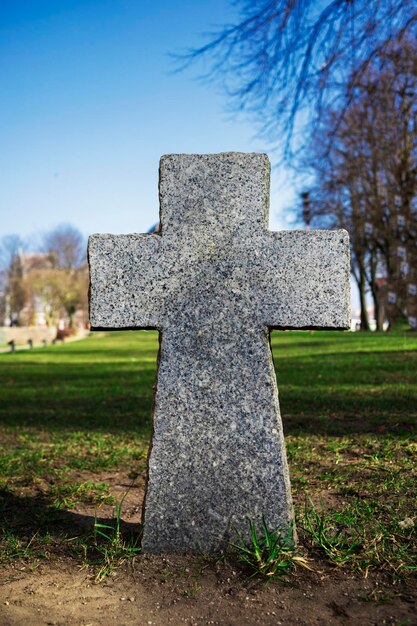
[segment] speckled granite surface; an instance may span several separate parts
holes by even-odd
[[[249,520],[259,523],[263,514],[271,528],[288,528],[293,512],[275,376],[269,343],[269,328],[349,328],[349,245],[346,231],[268,232],[269,162],[265,154],[226,153],[217,155],[168,155],[161,159],[160,174],[161,234],[148,235],[93,235],[88,243],[91,278],[90,313],[92,328],[159,328],[162,334],[155,406],[153,443],[149,463],[149,478],[144,514],[143,550],[152,551],[217,550],[233,538],[233,527],[246,534]]]

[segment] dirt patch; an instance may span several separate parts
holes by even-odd
[[[303,572],[293,577],[290,584],[279,582],[264,584],[245,577],[229,563],[207,563],[200,557],[169,557],[144,555],[119,570],[104,583],[96,584],[89,570],[81,570],[73,560],[53,560],[43,563],[32,572],[27,566],[17,565],[2,570],[0,589],[0,623],[4,626],[42,625],[69,626],[144,625],[163,626],[170,624],[266,625],[358,624],[362,626],[389,624],[417,625],[415,588],[388,585],[373,577],[366,579],[344,575],[341,571],[328,567],[318,572]]]
[[[50,483],[38,480],[30,485],[22,486],[19,493],[5,495],[4,513],[10,521],[14,520],[15,534],[28,539],[40,525],[33,518],[55,522],[57,539],[46,551],[46,558],[25,560],[15,559],[0,569],[0,626],[104,626],[116,624],[123,626],[208,625],[234,626],[249,625],[335,625],[339,624],[417,626],[417,581],[394,584],[380,574],[373,574],[366,578],[334,566],[322,560],[309,561],[314,571],[299,569],[286,581],[265,583],[251,578],[233,561],[208,559],[201,556],[179,556],[139,555],[115,570],[101,583],[96,583],[94,567],[83,567],[81,554],[71,556],[71,540],[58,538],[63,531],[67,537],[81,536],[93,526],[95,516],[110,523],[114,518],[114,504],[100,504],[81,501],[73,504],[70,510],[54,510],[51,506]],[[85,471],[72,472],[66,479],[69,483],[82,484],[89,481],[108,484],[111,496],[119,502],[123,498],[123,531],[129,535],[139,532],[145,475],[125,470],[96,473]],[[329,491],[324,493],[331,501],[335,496]]]

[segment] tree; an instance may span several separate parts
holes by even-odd
[[[8,274],[8,279],[7,283],[6,296],[10,312],[10,317],[13,323],[19,324],[20,313],[25,306],[27,299],[27,291],[23,279],[24,273],[21,254],[17,254],[13,258],[11,262]]]
[[[23,241],[16,235],[9,235],[0,240],[0,312],[3,322],[5,317],[11,318],[14,323],[32,324],[38,309],[43,308],[49,323],[57,323],[61,316],[68,316],[71,326],[76,309],[87,310],[88,276],[86,265],[86,248],[83,236],[75,227],[66,224],[62,224],[44,236],[43,253],[23,253]]]
[[[8,274],[12,263],[14,259],[18,254],[19,250],[24,249],[24,243],[18,234],[4,235],[0,240],[0,293],[5,293]]]
[[[44,243],[44,249],[50,256],[53,267],[49,270],[43,270],[32,276],[33,289],[42,297],[44,301],[49,303],[53,310],[52,316],[59,317],[59,312],[65,312],[69,319],[72,328],[74,315],[78,307],[87,310],[88,274],[86,267],[86,245],[84,237],[79,230],[68,224],[61,224],[45,236]]]
[[[21,282],[23,271],[21,261],[19,254],[25,246],[23,241],[18,234],[10,234],[1,238],[0,243],[0,323],[4,323],[6,313],[10,314],[11,318],[17,320],[21,309],[21,305],[25,298],[24,292]]]
[[[302,148],[311,129],[321,126],[329,108],[338,113],[334,118],[334,130],[340,124],[356,92],[374,59],[383,54],[394,39],[400,43],[407,34],[415,34],[417,29],[417,6],[413,0],[321,0],[234,0],[239,12],[237,23],[226,26],[212,36],[207,44],[191,51],[182,58],[187,63],[204,58],[208,61],[210,68],[205,78],[220,80],[239,111],[246,111],[254,115],[266,136],[280,146],[283,137],[287,157],[293,156],[296,150]]]
[[[12,261],[19,251],[25,249],[25,243],[18,234],[10,234],[2,237],[0,241],[0,268],[3,270],[9,268]]]
[[[50,254],[54,267],[69,270],[76,268],[86,262],[86,246],[84,238],[79,230],[69,224],[61,224],[45,235],[42,248],[46,252]]]
[[[417,260],[416,256],[417,228],[417,52],[414,41],[405,38],[400,42],[394,42],[372,62],[358,87],[342,121],[334,133],[334,118],[338,113],[329,112],[327,132],[333,136],[331,144],[316,134],[309,166],[316,174],[316,184],[313,194],[312,213],[317,224],[348,228],[351,236],[352,273],[356,280],[360,294],[362,327],[367,329],[366,304],[366,290],[370,291],[374,304],[375,316],[378,329],[382,328],[384,319],[394,322],[400,315],[407,315],[411,321],[417,316],[416,307]]]
[[[24,284],[30,295],[30,299],[38,298],[40,301],[44,302],[47,309],[47,317],[51,323],[57,323],[62,314],[66,314],[69,320],[70,327],[73,327],[73,318],[78,308],[87,311],[88,305],[87,299],[88,293],[88,271],[86,265],[79,268],[68,270],[56,268],[36,269],[27,276]]]

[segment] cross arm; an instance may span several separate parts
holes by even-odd
[[[88,255],[90,270],[90,319],[92,329],[160,328],[159,312],[160,288],[158,273],[161,236],[153,234],[115,235],[99,234],[90,236],[88,244]]]
[[[348,329],[350,325],[350,279],[349,240],[348,233],[342,229],[335,231],[285,231],[268,233],[262,256],[261,271],[259,277],[265,295],[261,307],[264,323],[274,328],[287,329],[295,328]]]

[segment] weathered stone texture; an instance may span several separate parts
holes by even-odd
[[[91,323],[93,328],[158,328],[162,334],[154,418],[154,430],[145,510],[143,548],[149,551],[215,550],[226,545],[234,528],[246,534],[249,520],[259,523],[263,514],[271,528],[287,529],[292,519],[291,496],[274,369],[269,344],[269,328],[349,328],[349,245],[346,231],[268,232],[269,162],[266,155],[227,153],[218,155],[169,155],[161,159],[160,176],[161,234],[144,235],[93,235],[89,243],[91,282]]]

